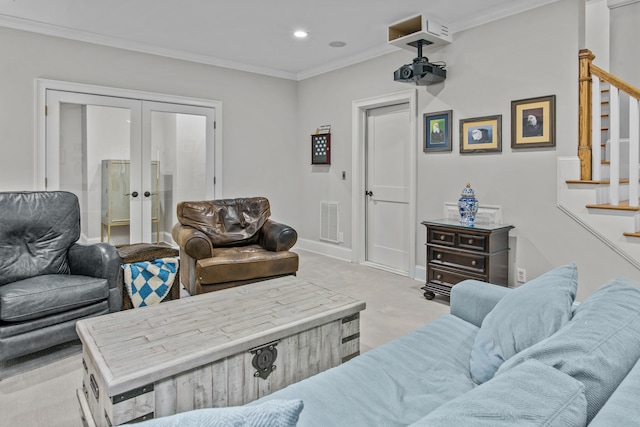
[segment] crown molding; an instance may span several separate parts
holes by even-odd
[[[301,71],[296,74],[296,80],[299,81],[343,68],[352,65],[382,56],[395,51],[400,49],[399,48],[386,44],[356,55],[352,55],[345,59],[331,62],[318,67],[314,67],[310,69]]]
[[[170,49],[161,48],[153,45],[135,42],[119,38],[91,33],[0,14],[0,26],[14,29],[83,42],[176,59],[269,76],[298,81],[342,68],[387,54],[395,50],[392,46],[385,45],[348,58],[296,73],[287,72],[264,67],[253,66],[237,62]]]
[[[449,28],[452,34],[468,29],[480,26],[487,23],[511,16],[554,3],[559,0],[547,0],[547,1],[530,5],[521,4],[520,2],[512,4],[506,2],[498,9],[491,9],[487,14],[476,14],[473,18],[449,23]]]
[[[233,61],[171,49],[160,48],[149,44],[141,43],[114,37],[85,32],[39,22],[0,14],[0,26],[25,31],[94,44],[176,59],[248,72],[286,79],[296,80],[296,74],[264,67],[253,66]]]
[[[180,50],[163,48],[147,43],[134,42],[117,37],[108,36],[44,23],[37,21],[13,17],[8,15],[0,14],[0,27],[4,27],[83,42],[132,51],[208,65],[236,70],[290,80],[299,81],[372,59],[396,51],[396,47],[385,44],[346,58],[296,72],[291,72],[227,60],[220,58],[186,52]],[[511,6],[507,4],[499,10],[482,15],[476,15],[471,19],[450,23],[449,27],[452,34],[535,8],[555,2],[559,0],[547,0],[543,3],[532,6],[524,6],[520,4]],[[640,0],[608,0],[609,8],[618,7],[637,2]]]
[[[640,0],[607,0],[607,5],[609,9],[613,9],[630,5],[631,4],[640,2]]]

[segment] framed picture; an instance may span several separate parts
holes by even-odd
[[[315,134],[311,135],[311,165],[331,165],[331,154],[330,150],[331,142],[331,133],[325,133],[321,134]]]
[[[501,114],[500,115],[490,116],[460,120],[460,153],[471,153],[498,152],[502,152],[502,140],[501,136],[502,118]]]
[[[441,151],[452,151],[452,110],[433,113],[428,113],[424,114],[424,152]]]
[[[519,100],[511,102],[511,147],[517,149],[522,148],[545,147],[551,147],[555,146],[555,95]]]

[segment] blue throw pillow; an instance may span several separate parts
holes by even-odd
[[[472,427],[502,427],[527,426],[582,427],[586,425],[586,402],[583,385],[569,376],[549,366],[534,360],[530,360],[509,371],[442,405],[410,426],[447,427],[457,426]]]
[[[136,425],[142,427],[206,427],[210,426],[231,427],[295,427],[303,407],[303,400],[278,400],[274,399],[257,405],[236,407],[199,409],[151,420]]]
[[[577,289],[577,269],[575,264],[569,264],[552,270],[518,287],[501,299],[483,321],[472,348],[470,359],[470,375],[477,385],[490,380],[503,362],[523,350],[552,335],[570,320]]]
[[[577,307],[570,322],[557,333],[513,357],[502,365],[496,375],[500,375],[529,359],[535,359],[556,368],[585,384],[585,394],[588,405],[588,422],[592,419],[627,375],[640,357],[640,284],[631,280],[619,278],[614,280],[592,293]]]

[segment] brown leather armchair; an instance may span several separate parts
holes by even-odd
[[[184,201],[177,204],[178,223],[173,227],[172,236],[180,247],[180,271],[182,283],[192,295],[213,291],[296,273],[298,269],[298,255],[289,250],[297,241],[297,233],[293,228],[269,219],[270,213],[269,201],[263,197],[244,198],[204,201]]]

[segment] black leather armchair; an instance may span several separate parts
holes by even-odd
[[[77,197],[73,193],[61,192],[24,192],[0,193],[0,360],[7,360],[76,339],[75,322],[80,319],[120,310],[122,306],[122,290],[119,286],[120,258],[114,246],[104,243],[85,245],[76,243],[80,235],[80,211]]]

